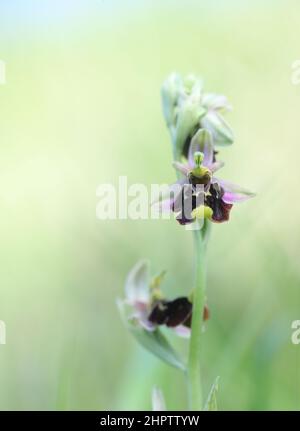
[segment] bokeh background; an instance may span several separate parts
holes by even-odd
[[[235,131],[236,141],[232,147],[222,150],[221,157],[227,162],[222,176],[257,191],[257,198],[233,209],[230,224],[214,225],[208,260],[208,301],[212,314],[205,333],[203,357],[204,390],[206,394],[216,376],[220,376],[219,409],[300,409],[300,347],[291,343],[291,321],[300,318],[299,203],[300,86],[291,84],[292,63],[300,57],[299,1],[278,1],[169,1],[63,0],[0,2],[0,57],[6,64],[6,85],[0,85],[0,191],[1,213],[0,317],[7,325],[7,345],[0,345],[0,409],[145,409],[151,406],[150,396],[153,383],[162,386],[169,410],[186,408],[185,382],[180,373],[161,363],[137,345],[122,325],[115,302],[122,293],[127,270],[141,257],[150,258],[154,275],[162,269],[168,270],[164,289],[171,296],[183,294],[193,285],[193,236],[172,221],[96,220],[97,186],[102,183],[117,184],[119,175],[128,175],[128,183],[171,183],[175,178],[171,163],[171,144],[161,111],[160,85],[170,72],[195,73],[203,77],[206,90],[227,94],[235,110],[226,117]]]

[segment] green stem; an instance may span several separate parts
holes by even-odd
[[[203,313],[205,302],[205,280],[206,276],[205,271],[205,243],[200,230],[195,230],[194,233],[195,237],[196,259],[196,283],[193,296],[193,308],[190,343],[189,349],[188,372],[189,401],[190,409],[197,411],[202,410],[203,406],[201,370],[201,364],[200,362],[202,346],[202,335]]]

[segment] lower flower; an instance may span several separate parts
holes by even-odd
[[[126,297],[122,301],[123,305],[129,307],[129,311],[127,315],[128,320],[133,320],[144,329],[148,331],[153,331],[158,327],[163,325],[174,330],[179,336],[188,337],[190,334],[193,306],[192,301],[187,297],[181,297],[171,300],[166,299],[163,295],[160,289],[160,285],[162,281],[164,272],[151,280],[149,276],[149,265],[147,261],[142,261],[137,263],[128,275],[125,287]],[[205,306],[203,313],[203,320],[209,319],[209,309]]]

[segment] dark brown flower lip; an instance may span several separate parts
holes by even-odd
[[[165,325],[168,327],[173,328],[182,325],[191,328],[192,314],[193,303],[186,297],[180,297],[170,301],[164,300],[156,301],[149,315],[148,320],[152,323],[158,325]],[[208,320],[210,315],[209,310],[207,306],[205,306],[203,312],[203,319],[204,321]]]
[[[169,327],[175,327],[179,325],[184,323],[190,316],[192,312],[192,303],[185,297],[180,297],[170,301],[163,300],[157,301],[152,310],[148,319],[151,323],[155,323],[159,325],[165,325]]]
[[[209,193],[205,199],[205,205],[209,206],[212,209],[213,213],[212,217],[212,221],[217,223],[221,223],[229,220],[231,210],[233,205],[228,203],[224,202],[222,198],[224,194],[224,190],[217,184],[215,183],[210,185]]]
[[[201,205],[200,195],[195,192],[195,187],[191,184],[184,184],[181,191],[172,205],[172,211],[177,213],[176,220],[182,225],[190,224],[194,221],[194,217],[192,216],[192,212],[200,203]],[[223,201],[224,191],[222,187],[217,183],[212,183],[207,187],[209,187],[207,192],[202,194],[202,204],[211,208],[212,210],[212,216],[211,221],[217,223],[221,223],[229,220],[231,210],[233,205]]]

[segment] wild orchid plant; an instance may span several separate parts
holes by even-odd
[[[171,135],[173,150],[173,165],[177,173],[177,182],[170,187],[170,194],[166,197],[161,197],[155,205],[162,211],[173,212],[179,224],[193,226],[196,253],[195,272],[195,288],[185,296],[170,300],[165,297],[160,288],[164,276],[164,272],[151,279],[149,272],[149,262],[139,261],[128,274],[125,286],[126,298],[118,303],[128,328],[142,345],[165,362],[186,372],[188,385],[189,403],[191,410],[216,409],[216,400],[217,380],[213,385],[205,404],[203,403],[201,369],[200,362],[202,343],[203,322],[209,318],[209,311],[206,304],[206,283],[205,256],[211,223],[221,223],[229,220],[230,212],[234,204],[252,197],[253,193],[214,175],[224,164],[217,159],[218,154],[217,147],[233,144],[233,133],[223,118],[222,112],[231,109],[225,96],[203,92],[201,80],[192,75],[183,78],[177,74],[171,74],[164,83],[162,89],[162,99],[164,116]],[[189,351],[186,364],[172,346],[161,329],[164,326],[172,330],[178,335],[189,338]],[[153,395],[155,405],[164,405],[160,391],[155,389]]]

